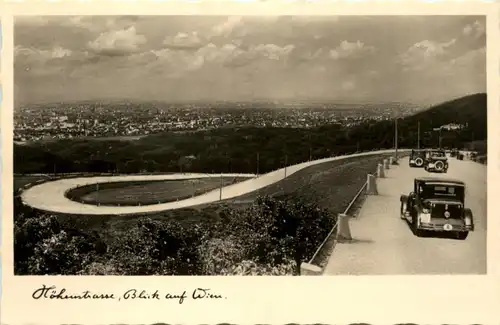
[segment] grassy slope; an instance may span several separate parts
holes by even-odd
[[[16,190],[24,186],[29,184],[34,183],[39,180],[43,180],[48,178],[48,176],[32,176],[26,175],[28,176],[14,176],[14,190]]]
[[[208,178],[189,180],[155,181],[118,182],[108,183],[96,184],[79,187],[68,192],[67,197],[73,200],[89,204],[96,204],[118,206],[130,206],[154,204],[170,202],[187,198],[205,193],[220,187],[221,183],[220,177]],[[224,177],[221,182],[225,186],[248,179],[243,177],[239,178],[231,177]]]
[[[356,157],[315,165],[304,169],[295,173],[279,182],[270,185],[253,192],[248,193],[236,198],[224,201],[225,204],[245,204],[254,201],[257,197],[266,195],[285,198],[294,198],[299,197],[309,202],[313,202],[317,203],[322,207],[331,209],[335,212],[342,212],[338,210],[347,206],[351,199],[365,182],[368,173],[375,173],[378,162],[380,164],[383,158],[391,155],[387,154],[385,155],[375,155],[367,157]]]

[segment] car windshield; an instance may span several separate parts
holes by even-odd
[[[436,157],[444,157],[445,155],[445,153],[441,151],[435,151],[437,152],[433,152],[432,151],[431,156]]]
[[[457,199],[462,201],[464,197],[464,187],[459,185],[455,185],[435,183],[428,183],[424,184],[420,184],[419,187],[420,197],[423,199],[442,198],[446,198]]]

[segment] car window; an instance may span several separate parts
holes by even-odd
[[[441,157],[445,156],[446,155],[442,152],[434,152],[433,151],[432,156]]]
[[[454,195],[455,193],[455,188],[450,186],[434,186],[434,193],[441,194],[447,194]]]
[[[464,188],[459,186],[436,185],[432,185],[426,184],[421,193],[424,199],[425,198],[457,198],[461,199],[464,194]]]

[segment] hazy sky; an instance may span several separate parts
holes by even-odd
[[[16,104],[96,99],[126,99],[178,101],[195,100],[303,99],[307,98],[358,101],[403,101],[417,103],[432,103],[486,90],[486,55],[485,18],[475,16],[365,16],[315,17],[293,16],[284,17],[190,16],[57,16],[51,17],[18,17],[15,24],[15,96]]]

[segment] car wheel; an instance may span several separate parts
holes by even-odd
[[[461,240],[465,240],[468,236],[469,232],[467,231],[463,232],[456,232],[458,233],[456,235],[457,239]]]
[[[439,161],[435,163],[435,169],[438,171],[440,171],[444,170],[444,163],[441,161]]]
[[[419,157],[420,158],[416,158],[415,161],[416,166],[421,167],[423,164],[423,159]]]

